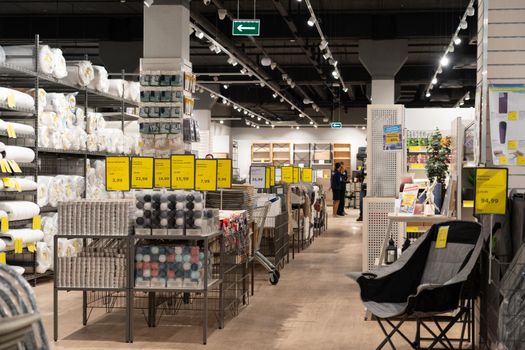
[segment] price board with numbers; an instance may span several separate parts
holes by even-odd
[[[250,184],[254,186],[257,189],[262,189],[266,188],[266,167],[262,166],[251,166],[250,169]]]
[[[232,186],[232,178],[233,172],[232,163],[232,159],[218,159],[217,182],[217,187],[224,189],[230,189]]]
[[[475,189],[474,212],[475,215],[482,214],[490,214],[505,215],[507,210],[508,177],[508,168],[476,168],[475,175]]]
[[[275,170],[276,170],[275,166],[270,166],[270,186],[275,186]]]
[[[171,163],[170,159],[154,159],[154,188],[171,188]]]
[[[217,191],[217,175],[218,165],[216,159],[197,159],[195,162],[195,189],[199,191]]]
[[[298,167],[293,167],[293,182],[299,182],[301,181],[300,176],[300,168]]]
[[[130,157],[120,156],[122,157],[106,157],[106,191],[130,191]]]
[[[195,190],[195,157],[192,153],[188,155],[171,155],[171,189]]]
[[[309,183],[313,183],[312,168],[303,168],[302,171],[302,182]]]
[[[131,157],[131,189],[153,189],[154,173],[154,159],[151,157]]]
[[[281,181],[284,183],[292,183],[293,181],[293,167],[289,166],[285,166],[281,168]]]

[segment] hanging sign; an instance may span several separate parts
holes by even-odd
[[[302,182],[308,183],[312,183],[313,182],[313,178],[312,173],[313,173],[311,168],[303,168],[302,171]]]
[[[383,128],[383,150],[387,150],[391,151],[392,150],[396,151],[398,150],[402,150],[403,146],[402,141],[402,125],[397,124],[395,125],[385,125]]]
[[[270,186],[275,186],[275,166],[270,166]]]
[[[192,153],[188,155],[171,155],[171,189],[178,189],[191,190],[195,189],[195,157]]]
[[[106,191],[130,191],[130,158],[123,156],[117,156],[115,157],[106,157]]]
[[[232,159],[218,159],[217,184],[218,188],[226,189],[230,189],[232,186],[232,176],[233,172],[232,165]]]
[[[281,167],[281,181],[284,183],[292,183],[294,179],[293,178],[293,167],[289,166],[284,166],[286,167]]]
[[[257,189],[262,189],[266,188],[266,167],[260,166],[253,166],[251,167],[250,168],[250,184],[254,186]]]
[[[154,159],[151,157],[132,157],[131,162],[131,189],[153,189],[154,173]]]
[[[247,20],[243,19],[237,19],[232,21],[232,36],[260,36],[260,20],[256,19]]]
[[[507,207],[508,179],[508,168],[476,168],[475,175],[475,193],[474,214],[490,214],[505,215]]]
[[[271,172],[270,167],[266,167],[265,170],[265,188],[268,189],[271,187]]]
[[[154,188],[171,188],[171,163],[170,159],[154,159]]]
[[[195,162],[195,189],[199,191],[217,191],[217,175],[218,165],[216,159],[197,159]]]
[[[301,178],[300,180],[300,168],[296,167],[294,167],[293,170],[293,182],[300,182]]]
[[[330,125],[331,128],[334,129],[341,129],[343,126],[342,122],[331,122]]]

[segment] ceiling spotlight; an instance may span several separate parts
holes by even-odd
[[[470,100],[470,92],[467,92],[466,97],[465,95],[465,100]]]
[[[442,74],[442,68],[440,65],[437,70],[437,74]]]
[[[205,34],[201,31],[196,30],[198,31],[195,32],[195,36],[200,39],[203,39],[204,35]],[[145,2],[146,4],[146,1]]]
[[[362,128],[362,130],[366,130],[366,126],[362,126],[361,130]]]
[[[247,73],[247,69],[245,68],[243,68],[240,70],[241,74],[246,75]]]
[[[253,76],[253,72],[249,70],[248,69],[247,74],[249,77]]]
[[[245,110],[242,112],[246,115],[248,115],[248,112]]]
[[[263,82],[262,82],[259,84],[261,87],[265,87],[266,84]]]
[[[296,84],[297,83],[293,82],[290,84],[290,86],[292,89],[295,88]]]
[[[299,115],[300,118],[303,118],[304,116],[301,112]]]
[[[457,45],[461,44],[461,40],[462,42],[461,38],[460,38],[457,36],[455,36],[454,39],[454,44]]]
[[[294,110],[294,106],[292,105],[290,108],[290,110],[294,111],[292,110]]]
[[[332,58],[330,58],[329,61],[330,64],[335,67],[336,65],[337,67],[338,62],[339,61],[337,61]]]
[[[125,3],[127,1],[125,0],[120,0],[121,3]]]
[[[224,98],[222,101],[223,104],[226,104],[227,102],[226,98],[225,100]]]
[[[274,99],[277,98],[278,94],[276,93],[275,92],[272,96]]]
[[[346,94],[349,90],[349,88],[348,87],[344,87],[343,90]]]
[[[266,120],[265,123],[267,125],[271,124],[269,122],[269,121]]]
[[[438,78],[434,77],[431,82],[433,84],[437,84],[437,79]]]
[[[302,2],[302,0],[297,0],[297,2]]]
[[[218,15],[220,20],[224,20],[226,18],[227,14],[227,10],[225,9],[218,9]]]
[[[234,67],[237,63],[236,62],[233,58],[234,57],[229,57],[227,61],[227,63],[233,65]]]
[[[464,105],[464,101],[462,101],[464,100],[460,101],[459,105],[462,106]]]
[[[228,84],[224,84],[223,87],[224,89],[228,89],[229,87],[229,85]]]
[[[339,74],[337,70],[334,70],[332,73],[332,75],[335,79],[339,79]]]
[[[463,20],[460,21],[459,27],[463,30],[467,29],[468,25],[467,21],[463,19]]]
[[[455,50],[455,48],[453,44],[451,43],[448,47],[448,51],[451,53],[453,53]]]
[[[325,50],[327,48],[328,44],[328,43],[326,40],[322,40],[319,46],[320,50]]]
[[[289,77],[287,80],[286,78],[286,83],[289,85],[291,85],[292,81],[291,77],[290,79]]]
[[[475,14],[475,10],[473,6],[471,4],[469,7],[468,5],[466,12],[467,16],[473,16]]]
[[[309,124],[312,125],[315,123],[312,121],[310,121]]]
[[[261,119],[261,117],[257,117],[257,120],[260,121]]]
[[[253,119],[255,116],[252,114],[250,114],[250,117]],[[259,120],[259,119],[258,118],[258,120]]]
[[[280,101],[282,104],[284,102],[284,98],[281,98]]]
[[[440,61],[441,66],[445,67],[448,66],[448,65],[450,61],[449,59],[446,55],[442,57]]]
[[[212,93],[210,94],[210,98],[215,99],[216,96]]]
[[[224,124],[224,121],[222,120],[221,119],[219,123],[221,124]]]
[[[314,102],[310,99],[308,98],[304,98],[306,99],[303,99],[303,104],[311,104]]]
[[[143,2],[145,6],[149,8],[154,2],[154,0],[144,0]]]
[[[275,128],[275,125],[272,124],[271,127],[274,128]]]
[[[214,52],[216,50],[216,46],[213,44],[212,43],[209,47],[210,51]]]
[[[301,128],[298,126],[296,126],[296,130],[299,130]]]
[[[326,123],[327,123],[329,119],[325,117],[324,119],[323,117],[323,122]]]
[[[320,110],[319,106],[318,108],[317,106],[315,109],[316,112],[319,112]]]
[[[218,54],[222,52],[222,48],[221,50],[220,46],[216,45],[215,50],[214,50],[216,54]]]
[[[211,2],[211,0],[203,0],[204,5],[208,6]]]
[[[270,64],[271,71],[272,70],[273,70],[277,67],[277,63],[273,62]]]
[[[316,124],[315,123],[314,128],[317,128],[319,126]]]
[[[261,60],[261,65],[264,66],[270,66],[272,62],[272,60],[268,57],[263,57]]]
[[[316,20],[312,15],[308,20],[307,22],[308,26],[313,27],[315,24]]]
[[[251,123],[247,120],[246,119],[245,124],[249,126],[250,124]]]
[[[323,58],[326,60],[330,59],[332,56],[330,52],[327,52],[323,54]]]
[[[428,99],[431,95],[431,94],[428,90],[425,95]]]
[[[257,125],[256,129],[259,129],[260,127],[261,126]]]

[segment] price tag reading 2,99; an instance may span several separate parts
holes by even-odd
[[[217,191],[217,173],[218,165],[216,159],[197,159],[195,162],[195,190],[200,191]]]
[[[494,214],[505,215],[507,207],[508,179],[508,168],[476,168],[475,185],[475,195],[474,214]]]
[[[191,154],[189,155],[171,155],[171,188],[174,189],[192,190],[195,189],[195,156]]]
[[[154,159],[154,166],[155,169],[154,174],[155,175],[154,182],[154,188],[170,188],[171,184],[171,164],[170,159]]]
[[[129,157],[106,157],[106,191],[130,191],[130,161]]]
[[[150,157],[132,157],[131,162],[131,189],[153,189],[154,169],[154,159]]]

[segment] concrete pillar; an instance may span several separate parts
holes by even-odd
[[[372,89],[371,100],[373,104],[395,104],[395,76],[406,61],[408,53],[408,40],[359,40],[359,58],[364,67],[368,70],[372,78]]]

